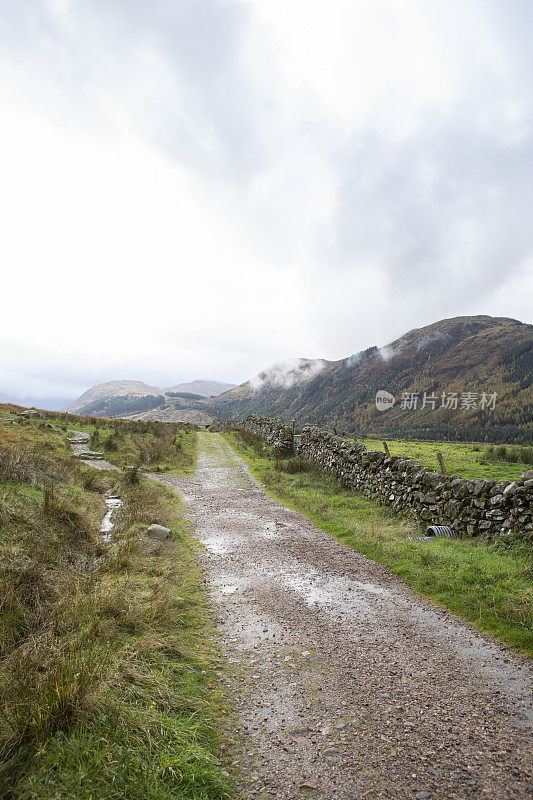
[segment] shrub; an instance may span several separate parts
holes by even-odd
[[[482,452],[481,461],[496,461],[512,463],[523,463],[529,465],[533,465],[533,447],[527,447],[499,445],[498,446],[490,445]]]
[[[264,445],[262,440],[260,437],[245,430],[239,430],[239,433],[243,440],[250,446],[251,446],[258,455],[262,455],[264,452]]]
[[[90,437],[89,442],[89,446],[92,448],[96,448],[101,445],[101,441],[99,428],[96,425],[93,432]]]

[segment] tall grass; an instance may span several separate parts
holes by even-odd
[[[97,476],[67,453],[61,433],[33,424],[22,427],[0,426],[0,765],[0,796],[19,800],[98,797],[152,800],[193,797],[206,800],[227,797],[227,781],[216,758],[218,705],[208,684],[214,679],[209,665],[214,657],[209,641],[200,576],[177,498],[166,488],[142,479],[133,483],[124,478],[119,488],[124,503],[110,547],[99,541],[99,525],[105,509],[101,493],[116,483],[117,473],[98,472]],[[163,543],[146,538],[147,524],[158,522],[172,528],[174,535]]]
[[[0,428],[0,500],[1,516],[0,539],[0,655],[2,666],[0,677],[0,752],[8,761],[20,752],[23,743],[47,734],[61,726],[77,706],[97,668],[96,650],[79,646],[85,630],[92,624],[92,580],[86,565],[96,563],[104,552],[96,536],[104,505],[101,497],[83,489],[84,469],[64,453],[62,438],[57,434],[29,426],[23,429]]]
[[[0,429],[0,483],[11,481],[18,483],[40,485],[67,478],[71,467],[71,459],[61,449],[62,441],[56,432],[46,432],[39,430],[37,436],[35,427],[31,425],[23,427],[7,426],[3,425]]]
[[[176,430],[175,426],[170,424],[166,427],[160,424],[154,431],[142,431],[136,432],[117,426],[111,434],[103,443],[103,449],[110,461],[118,466],[142,466],[154,472],[188,473],[194,469],[197,431],[184,431]]]

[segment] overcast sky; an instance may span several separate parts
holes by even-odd
[[[115,378],[139,379],[162,386],[199,377],[241,382],[273,362],[295,356],[340,358],[442,318],[466,314],[509,316],[530,322],[533,305],[533,67],[532,0],[0,0],[0,293],[0,394],[73,397],[94,383]]]

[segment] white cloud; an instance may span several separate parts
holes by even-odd
[[[270,363],[301,356],[339,358],[440,318],[465,313],[491,313],[528,319],[533,291],[526,279],[533,246],[528,214],[532,203],[531,54],[525,31],[533,10],[518,1],[505,13],[497,2],[449,0],[332,0],[328,3],[274,0],[196,0],[184,3],[70,0],[0,2],[4,22],[0,69],[0,175],[2,290],[14,302],[4,303],[0,329],[0,391],[76,393],[91,383],[122,376],[164,385],[200,376],[240,382]]]
[[[275,364],[261,372],[250,380],[250,385],[255,393],[266,386],[278,388],[288,389],[294,386],[308,381],[315,377],[323,371],[326,365],[324,360],[314,360],[298,358],[296,359],[289,359]]]

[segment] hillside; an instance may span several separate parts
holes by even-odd
[[[123,414],[122,417],[134,420],[155,420],[163,422],[185,422],[201,426],[208,425],[213,421],[214,417],[207,402],[201,400],[197,401],[164,396],[164,401],[158,406],[144,411],[140,411],[129,414]]]
[[[205,591],[197,565],[197,544],[189,538],[180,500],[170,488],[123,467],[138,463],[153,471],[183,478],[194,466],[198,434],[174,425],[98,421],[57,413],[13,424],[8,421],[16,407],[0,405],[0,487],[1,495],[0,556],[1,560],[0,649],[2,676],[0,683],[0,797],[22,798],[28,785],[30,794],[43,800],[62,798],[127,798],[131,800],[159,800],[172,797],[194,797],[216,800],[228,797],[212,731],[222,714],[216,693],[205,690],[216,678],[205,616]],[[106,456],[104,460],[77,459],[65,440],[73,437],[72,425]],[[180,758],[179,773],[160,766],[176,763],[176,752],[188,754]],[[148,528],[155,522],[170,530],[167,538]]]
[[[167,392],[183,392],[200,395],[203,397],[212,397],[220,395],[227,391],[235,388],[235,384],[225,383],[209,380],[196,380],[178,384],[165,390]]]
[[[181,384],[165,389],[149,385],[141,381],[127,380],[115,380],[96,385],[84,393],[67,408],[67,412],[108,417],[123,417],[133,419],[155,419],[172,422],[180,421],[206,424],[213,420],[213,415],[200,404],[206,400],[234,388],[235,384],[230,384],[207,380],[197,380]]]
[[[113,397],[134,397],[155,396],[162,395],[164,390],[157,387],[151,386],[141,381],[127,380],[114,380],[96,385],[85,392],[66,409],[70,413],[79,413],[87,407],[99,401],[103,401]]]
[[[242,418],[251,412],[294,419],[298,424],[317,423],[355,433],[368,433],[391,437],[521,442],[528,443],[533,439],[533,327],[513,319],[477,316],[448,319],[411,331],[384,347],[375,346],[340,361],[324,362],[321,370],[307,380],[284,386],[282,381],[249,381],[212,402],[213,411],[221,418]],[[378,390],[384,390],[395,396],[395,405],[384,411],[377,411],[375,397]],[[410,409],[402,399],[402,393],[414,394]],[[497,394],[494,408],[489,408],[490,397]],[[482,393],[487,395],[482,409]]]

